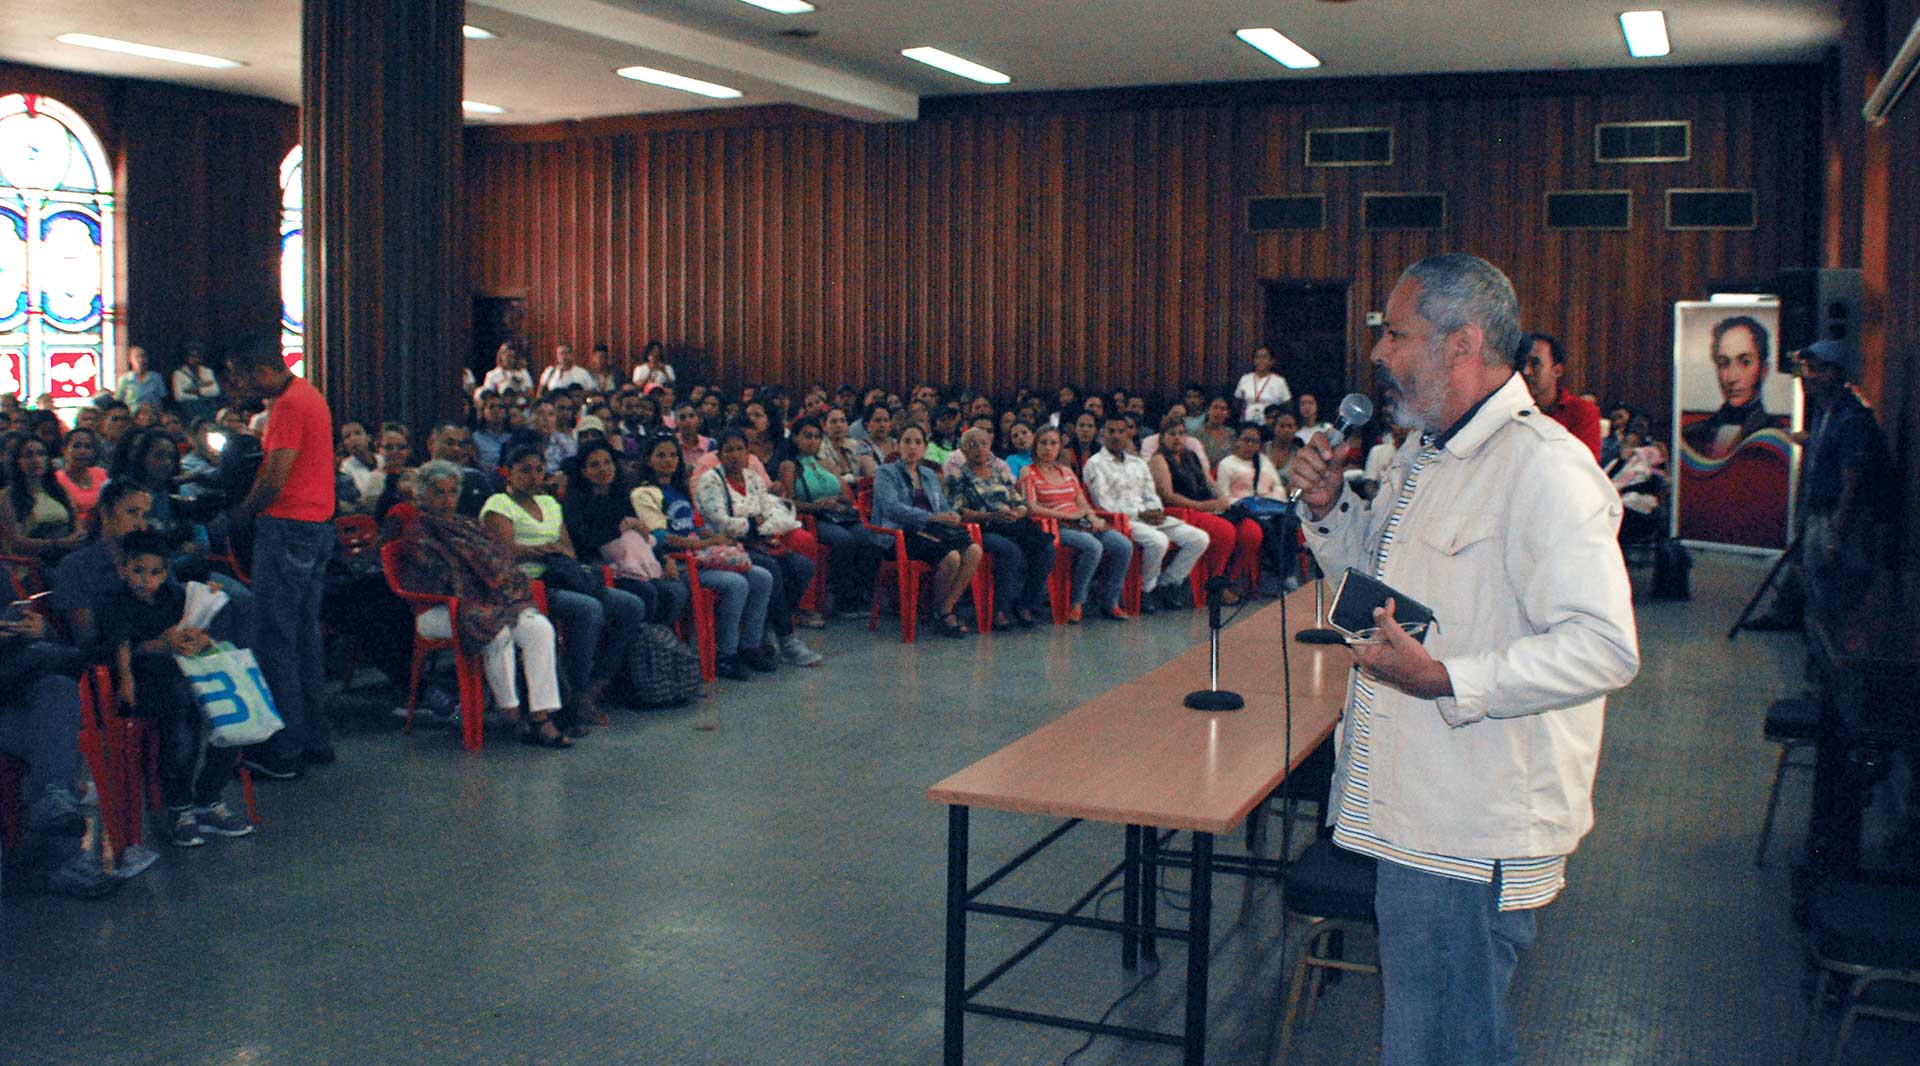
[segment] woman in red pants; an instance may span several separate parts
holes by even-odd
[[[1200,568],[1208,578],[1226,573],[1250,591],[1264,534],[1257,523],[1246,517],[1228,513],[1232,505],[1218,489],[1203,461],[1186,446],[1187,432],[1183,418],[1174,413],[1162,419],[1159,446],[1148,463],[1159,496],[1168,509],[1182,509],[1182,519],[1207,533],[1210,543]],[[1227,594],[1227,603],[1237,602],[1239,597],[1231,589]]]

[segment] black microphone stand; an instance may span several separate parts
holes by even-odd
[[[1301,643],[1321,645],[1343,644],[1346,640],[1340,633],[1322,624],[1300,630],[1293,638]],[[1324,623],[1326,616],[1324,597],[1325,574],[1320,574],[1316,577],[1315,596],[1316,623]],[[1313,565],[1318,575],[1317,560]]]
[[[1238,693],[1219,689],[1219,644],[1222,625],[1223,597],[1230,581],[1222,575],[1209,579],[1207,584],[1210,636],[1210,688],[1189,693],[1184,700],[1185,706],[1192,709],[1211,712],[1240,710],[1244,705],[1244,700]]]

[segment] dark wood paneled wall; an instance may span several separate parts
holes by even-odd
[[[1532,326],[1564,335],[1576,355],[1574,382],[1658,413],[1669,405],[1671,301],[1704,296],[1713,281],[1758,282],[1819,257],[1819,71],[1796,67],[1459,78],[1374,79],[927,100],[918,123],[866,126],[788,109],[585,123],[509,131],[469,131],[470,274],[476,294],[526,297],[536,362],[558,341],[607,341],[623,354],[656,337],[720,381],[935,381],[1001,391],[1062,381],[1140,386],[1164,395],[1189,378],[1229,385],[1263,333],[1263,279],[1351,280],[1350,382],[1366,386],[1364,311],[1382,306],[1398,271],[1425,253],[1458,249],[1486,254],[1515,277]],[[1694,159],[1682,164],[1595,166],[1594,122],[1681,118],[1693,123]],[[1679,233],[1664,230],[1664,189],[1706,186],[1756,187],[1762,224],[1753,232]],[[1546,231],[1543,193],[1555,188],[1629,188],[1636,194],[1631,232]],[[1307,169],[1302,162],[1307,127],[1388,124],[1397,134],[1391,167]],[[1370,189],[1448,192],[1448,228],[1434,232],[1367,233],[1360,227],[1361,195]],[[1247,196],[1325,191],[1330,224],[1321,232],[1252,235],[1244,229]]]
[[[118,337],[123,352],[128,343],[146,346],[161,370],[170,370],[185,344],[198,343],[216,352],[244,337],[277,344],[279,312],[278,164],[298,139],[298,108],[274,101],[133,79],[115,79],[0,62],[0,93],[35,92],[58,98],[81,114],[101,137],[116,172],[117,231],[121,236]]]
[[[1865,282],[1861,390],[1874,405],[1896,461],[1896,479],[1881,491],[1901,491],[1903,519],[1894,536],[1894,561],[1909,567],[1920,562],[1920,493],[1912,489],[1920,473],[1920,374],[1914,371],[1920,352],[1920,162],[1920,93],[1911,90],[1883,127],[1866,126],[1860,108],[1920,14],[1920,0],[1845,0],[1841,7],[1845,36],[1827,65],[1827,117],[1824,142],[1826,231],[1824,265],[1862,268]]]

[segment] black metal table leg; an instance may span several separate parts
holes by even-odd
[[[1139,912],[1133,919],[1143,926],[1150,927],[1156,925],[1157,899],[1159,882],[1156,858],[1160,831],[1150,826],[1141,828],[1140,847],[1140,877]],[[1141,935],[1141,957],[1148,962],[1158,962],[1156,939],[1150,933]]]
[[[1123,878],[1123,921],[1130,925],[1137,923],[1140,889],[1139,862],[1142,830],[1139,826],[1130,824],[1125,827],[1125,854]],[[1121,958],[1123,969],[1130,971],[1137,969],[1140,936],[1129,929],[1121,934]]]
[[[1206,1054],[1208,982],[1211,930],[1211,890],[1213,834],[1194,832],[1193,837],[1193,863],[1191,873],[1184,1057],[1185,1066],[1204,1066]]]
[[[966,948],[966,911],[968,884],[968,830],[969,808],[963,805],[952,805],[949,809],[945,991],[944,996],[944,1066],[964,1066],[964,1041]]]

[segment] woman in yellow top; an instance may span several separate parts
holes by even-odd
[[[0,494],[0,553],[36,558],[49,566],[85,541],[86,535],[64,490],[51,471],[47,449],[40,440],[19,432],[7,434],[9,447],[0,450],[0,454],[10,455],[5,472],[5,492]]]
[[[563,725],[572,735],[583,735],[586,726],[606,721],[596,706],[631,653],[646,616],[645,605],[633,594],[603,585],[598,564],[583,568],[577,561],[559,501],[541,491],[545,476],[544,450],[536,443],[516,443],[505,449],[506,490],[489,498],[481,509],[481,520],[490,536],[510,552],[530,579],[547,579],[548,613],[563,636],[567,675],[577,699],[568,704]],[[577,588],[559,587],[568,578]]]

